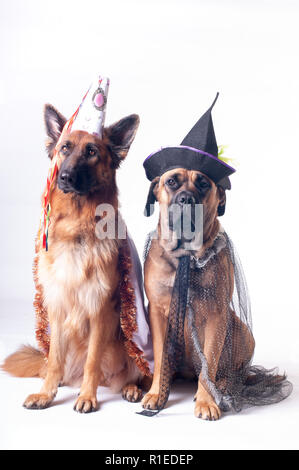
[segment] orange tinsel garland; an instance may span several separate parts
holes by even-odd
[[[38,270],[38,257],[39,245],[40,241],[38,236],[37,238],[35,248],[35,256],[33,264],[33,277],[36,291],[34,300],[33,304],[35,309],[36,317],[36,338],[38,345],[40,349],[44,354],[46,359],[48,356],[50,344],[49,327],[48,315],[47,311],[43,304],[43,295],[42,286],[39,284],[37,268]]]

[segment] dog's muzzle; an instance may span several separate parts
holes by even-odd
[[[179,248],[188,250],[193,249],[197,249],[201,248],[203,228],[203,206],[199,203],[198,199],[194,193],[187,191],[181,191],[173,197],[173,199],[168,209],[168,213],[169,241],[171,240],[172,251]],[[193,244],[191,248],[190,242]]]
[[[175,197],[173,201],[174,204],[177,204],[182,207],[189,205],[194,206],[196,203],[197,202],[195,197],[193,193],[189,191],[180,191]]]
[[[64,170],[59,174],[58,181],[58,186],[64,193],[73,192],[75,189],[76,176],[74,170]]]
[[[183,236],[184,229],[188,224],[194,231],[196,212],[196,205],[198,202],[195,196],[192,192],[186,191],[182,191],[175,195],[169,207],[169,228],[174,231],[180,231]]]
[[[88,193],[91,189],[93,185],[93,181],[85,167],[78,168],[61,168],[60,172],[58,176],[58,185],[59,189],[66,193],[75,193],[79,195],[84,195]]]

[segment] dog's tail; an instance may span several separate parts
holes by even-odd
[[[45,357],[42,352],[35,348],[29,345],[22,345],[16,352],[11,354],[5,359],[3,364],[1,364],[0,368],[4,371],[14,376],[19,377],[44,377],[46,372],[46,366]]]

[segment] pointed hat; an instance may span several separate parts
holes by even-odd
[[[82,130],[95,135],[102,137],[102,131],[104,124],[106,110],[107,98],[109,86],[109,79],[99,76],[91,85],[82,102],[78,110],[70,131],[78,130]]]
[[[46,187],[43,196],[43,208],[41,218],[39,233],[39,237],[41,237],[43,247],[48,250],[48,232],[50,221],[51,206],[50,205],[50,194],[56,180],[59,168],[59,156],[58,149],[60,144],[65,136],[76,130],[81,130],[96,135],[102,139],[102,132],[104,125],[109,84],[109,79],[98,76],[93,82],[84,96],[82,102],[71,117],[66,123],[56,144],[47,179]]]
[[[165,147],[149,155],[143,164],[145,169],[147,178],[151,181],[156,177],[161,175],[167,171],[176,168],[184,168],[190,170],[198,170],[207,175],[216,184],[220,184],[226,189],[230,189],[230,184],[228,176],[235,172],[234,168],[218,158],[218,148],[215,135],[211,112],[217,100],[219,93],[217,93],[213,103],[197,122],[178,147]]]

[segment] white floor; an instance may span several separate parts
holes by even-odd
[[[178,383],[174,385],[167,408],[157,416],[152,418],[144,417],[134,413],[141,410],[140,404],[131,404],[123,401],[119,395],[112,394],[106,389],[100,388],[98,394],[101,405],[98,412],[85,415],[78,414],[72,409],[78,390],[66,387],[60,388],[56,399],[50,408],[43,410],[27,410],[22,407],[22,403],[27,395],[39,390],[41,380],[12,378],[3,373],[0,374],[0,398],[2,406],[0,412],[0,449],[7,449],[138,449],[174,449],[299,449],[298,427],[299,413],[298,399],[299,395],[299,370],[295,368],[294,363],[283,364],[294,387],[293,394],[286,400],[273,406],[252,408],[237,414],[226,414],[217,422],[208,422],[197,419],[193,416],[193,405],[192,398],[195,384]],[[33,326],[34,322],[31,305],[24,302],[1,302],[0,329],[0,361],[21,343],[28,342],[34,344]]]

